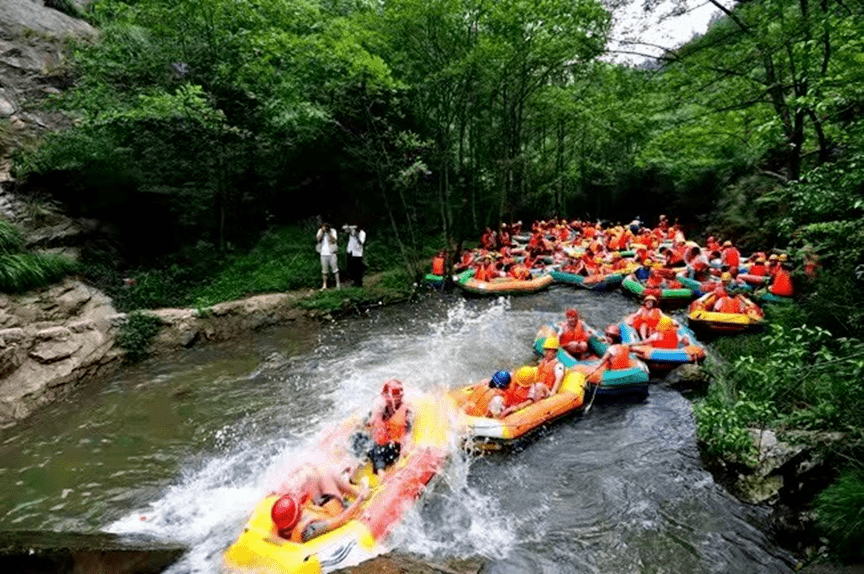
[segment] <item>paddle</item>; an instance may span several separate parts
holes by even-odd
[[[591,398],[588,405],[583,412],[583,415],[587,415],[590,411],[597,393],[597,389],[600,385],[600,381],[599,383],[593,385],[593,390]],[[586,384],[590,378],[602,368],[603,364],[602,362],[590,375],[586,376]]]

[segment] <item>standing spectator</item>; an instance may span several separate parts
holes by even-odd
[[[349,277],[352,279],[354,286],[362,287],[362,283],[364,270],[363,254],[366,237],[365,231],[361,229],[356,225],[346,225],[342,227],[349,235],[347,247],[347,264]]]
[[[322,269],[323,282],[321,290],[325,290],[327,286],[328,272],[333,272],[335,279],[336,288],[340,289],[340,283],[337,256],[337,234],[335,230],[331,228],[327,222],[322,223],[317,233],[317,243],[316,250],[319,252]]]

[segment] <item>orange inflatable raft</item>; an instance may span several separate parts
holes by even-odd
[[[467,414],[472,398],[487,391],[488,383],[482,382],[451,391],[450,395],[456,402],[462,413],[461,431],[469,437],[483,441],[492,441],[502,443],[520,438],[544,424],[583,408],[585,392],[585,374],[576,371],[566,373],[557,393],[535,402],[502,418],[497,418]]]

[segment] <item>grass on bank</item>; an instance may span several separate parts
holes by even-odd
[[[345,236],[340,237],[340,267],[344,288],[337,290],[317,291],[321,284],[320,258],[315,249],[316,226],[307,223],[281,227],[267,231],[248,252],[219,255],[211,245],[203,242],[165,258],[159,267],[139,268],[122,272],[114,266],[110,257],[90,258],[86,272],[87,278],[108,293],[121,311],[170,307],[195,307],[204,309],[217,303],[259,294],[309,289],[315,291],[298,303],[302,307],[326,312],[400,300],[410,296],[415,280],[394,254],[398,253],[398,248],[370,231],[363,259],[367,267],[363,288],[353,288],[345,277]],[[424,250],[430,257],[434,253],[433,238]]]
[[[852,560],[864,559],[864,505],[864,399],[864,342],[854,338],[835,337],[824,328],[807,325],[798,307],[783,308],[769,307],[766,311],[771,325],[765,333],[718,339],[713,346],[719,358],[708,365],[714,379],[705,397],[694,405],[697,427],[697,436],[704,453],[711,457],[744,466],[754,466],[758,455],[749,429],[773,429],[780,437],[796,435],[799,440],[817,440],[826,433],[843,433],[843,441],[833,444],[826,455],[837,470],[838,479],[812,500],[818,526],[829,540],[831,549],[838,558]]]
[[[77,265],[72,261],[62,256],[28,251],[24,249],[24,240],[20,231],[12,224],[4,220],[0,220],[0,292],[13,293],[20,293],[57,282],[65,276],[77,270]]]

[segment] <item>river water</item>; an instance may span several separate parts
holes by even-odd
[[[237,536],[256,501],[284,477],[284,472],[324,429],[372,401],[383,380],[396,376],[413,389],[428,391],[451,388],[533,360],[530,344],[540,324],[562,319],[565,306],[576,305],[588,323],[600,328],[635,310],[636,304],[617,292],[601,294],[556,287],[545,293],[506,300],[468,300],[449,295],[433,296],[416,303],[370,310],[365,316],[302,329],[272,329],[229,344],[192,349],[169,359],[149,360],[121,372],[112,380],[80,389],[71,400],[48,407],[22,425],[0,434],[0,528],[7,530],[105,531],[186,543],[192,550],[168,573],[219,573],[222,550]],[[767,510],[741,504],[716,485],[700,463],[690,402],[661,382],[653,384],[645,401],[595,405],[589,414],[559,421],[517,449],[479,457],[459,452],[391,537],[390,547],[440,559],[474,556],[489,558],[485,573],[702,573],[791,572],[792,558],[764,534]]]

